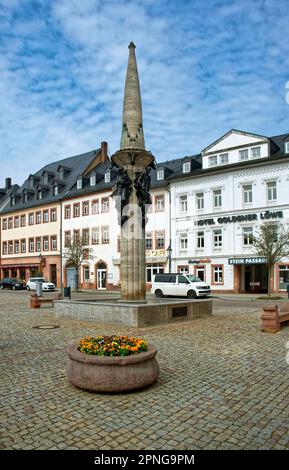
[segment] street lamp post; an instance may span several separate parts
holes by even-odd
[[[167,253],[167,257],[169,264],[169,274],[171,271],[171,260],[172,250],[171,245],[170,243],[166,251]]]

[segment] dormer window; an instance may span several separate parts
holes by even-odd
[[[211,167],[216,166],[218,163],[218,159],[217,155],[212,155],[214,156],[210,156],[208,159],[208,163],[210,168]]]
[[[239,159],[240,161],[244,161],[249,159],[249,154],[248,149],[242,149],[244,150],[239,150]]]
[[[14,206],[15,204],[15,197],[12,197],[11,200],[11,206]]]
[[[289,142],[285,142],[285,154],[289,154]]]
[[[58,186],[57,185],[53,187],[53,195],[56,196],[58,195]]]
[[[105,181],[106,183],[110,182],[110,172],[106,172],[108,173],[105,173]]]
[[[186,162],[184,163],[183,164],[183,173],[189,173],[191,169],[191,164],[190,162]]]
[[[40,200],[42,199],[42,190],[38,190],[37,193],[37,199]]]
[[[26,192],[23,196],[23,203],[26,203],[27,201],[27,196]]]
[[[81,178],[77,180],[77,189],[82,189],[82,179]]]
[[[164,178],[164,170],[158,170],[157,173],[157,180],[163,180]]]
[[[59,179],[62,180],[64,179],[64,170],[62,169],[60,169],[59,174]]]
[[[95,186],[96,184],[96,176],[94,175],[90,177],[90,186]]]
[[[44,184],[47,185],[48,185],[48,181],[49,183],[48,178],[48,174],[44,174],[43,181]]]
[[[33,178],[31,178],[30,177],[29,182],[28,184],[29,188],[33,188],[33,184],[34,184]]]
[[[260,158],[261,156],[261,147],[259,146],[260,147],[255,147],[251,149],[251,157],[254,158]]]
[[[220,154],[219,157],[219,161],[220,165],[223,165],[228,163],[229,159],[229,154],[227,153],[222,153],[224,154]]]

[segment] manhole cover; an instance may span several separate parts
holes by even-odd
[[[35,326],[32,328],[41,329],[55,329],[61,327],[58,325],[41,325],[39,326]]]

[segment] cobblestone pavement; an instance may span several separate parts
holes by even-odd
[[[217,305],[212,318],[199,320],[187,324],[142,330],[137,332],[157,346],[160,376],[156,384],[146,389],[133,393],[118,395],[93,394],[77,389],[68,382],[66,377],[67,359],[65,348],[71,340],[78,339],[87,334],[108,333],[137,333],[133,329],[62,320],[55,317],[53,308],[43,306],[38,310],[31,310],[28,306],[28,297],[25,292],[0,292],[1,332],[0,346],[1,362],[1,449],[8,449],[186,449],[288,449],[288,385],[289,367],[286,363],[286,343],[289,339],[289,327],[285,326],[275,335],[260,332],[259,317],[260,305],[237,307]],[[60,325],[59,329],[34,329],[35,325]]]

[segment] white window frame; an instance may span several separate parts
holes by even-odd
[[[239,150],[239,161],[245,161],[249,160],[249,149],[243,149]],[[245,154],[246,156],[246,158],[242,157],[242,154]]]
[[[49,251],[49,238],[48,236],[44,236],[43,239],[43,251]]]
[[[50,216],[51,220],[49,221],[53,222],[57,221],[57,210],[55,209],[51,209],[51,213]]]
[[[49,210],[47,209],[48,210],[44,210],[43,213],[43,223],[49,223]]]
[[[285,154],[289,154],[289,142],[285,142]]]
[[[184,232],[180,234],[179,243],[179,247],[180,251],[187,251],[188,247],[188,234]]]
[[[91,206],[91,213],[94,214],[99,214],[99,210],[100,206],[99,199],[96,199],[92,201]]]
[[[277,201],[277,181],[268,181],[266,184],[266,199],[268,203],[272,203]]]
[[[189,173],[191,170],[191,162],[187,162],[183,163],[183,173]]]
[[[222,248],[223,244],[223,230],[221,229],[217,229],[213,230],[213,248],[216,249]]]
[[[218,156],[216,155],[212,155],[208,157],[208,167],[213,167],[218,165]]]
[[[82,179],[78,179],[77,182],[77,189],[82,189]]]
[[[98,245],[100,242],[100,232],[99,227],[93,227],[92,230],[91,234],[92,240],[92,245]]]
[[[246,183],[248,184],[243,184],[242,189],[242,193],[243,205],[245,205],[247,206],[252,204],[253,200],[253,185],[250,183]],[[252,189],[245,189],[247,188],[251,187],[250,188]],[[247,198],[247,202],[246,200]]]
[[[179,208],[181,213],[186,213],[188,209],[188,199],[187,195],[180,195],[179,198]]]
[[[102,229],[102,243],[105,244],[109,244],[110,242],[110,227],[108,226],[103,226]]]
[[[157,195],[155,198],[155,210],[159,212],[160,211],[164,211],[165,207],[165,199],[164,195]]]
[[[257,147],[252,147],[251,150],[251,158],[253,159],[260,158],[261,156],[261,146],[255,146]],[[255,151],[257,151],[258,149],[259,153],[258,155],[254,155]]]
[[[41,237],[36,237],[36,252],[41,252],[41,248],[42,244]]]
[[[224,269],[223,266],[213,266],[213,280],[212,284],[223,284],[224,279],[223,272]],[[215,274],[217,274],[217,282],[215,279]]]
[[[53,192],[54,196],[57,196],[58,194],[58,186],[57,185],[53,187]]]
[[[90,186],[95,186],[96,184],[96,176],[94,175],[90,177]]]
[[[227,152],[225,153],[219,154],[219,164],[222,165],[228,164],[229,160],[229,153]]]
[[[204,249],[205,241],[205,232],[203,231],[198,231],[197,234],[197,249]]]
[[[105,182],[108,183],[110,182],[110,172],[106,172],[105,175]]]
[[[214,209],[218,209],[222,208],[222,189],[220,188],[218,189],[214,189],[213,192],[213,205]]]
[[[196,195],[196,202],[197,210],[200,211],[204,210],[204,192],[197,192]]]
[[[157,173],[157,180],[159,181],[164,179],[164,170],[158,170]]]
[[[242,227],[242,238],[243,246],[245,247],[252,246],[252,245],[253,227]]]

